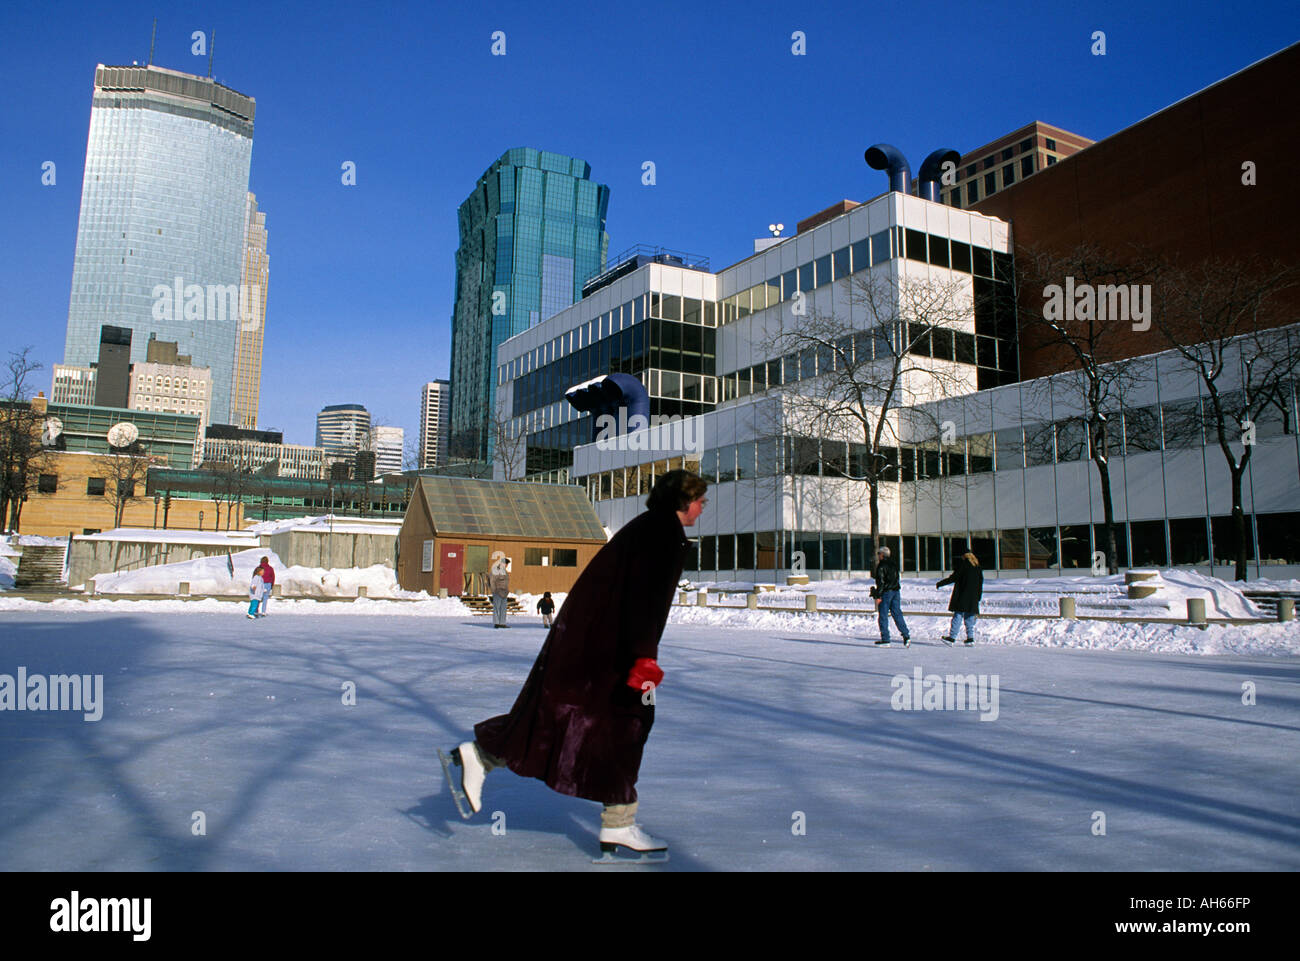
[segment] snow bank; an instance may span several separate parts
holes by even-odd
[[[383,565],[337,570],[296,566],[285,567],[275,552],[260,548],[252,548],[228,555],[219,555],[97,576],[95,580],[97,594],[176,594],[180,581],[189,582],[191,595],[246,596],[252,575],[262,556],[267,556],[276,572],[276,581],[284,594],[314,597],[356,597],[358,587],[365,587],[369,597],[390,598],[416,598],[427,595],[400,590],[393,570]]]
[[[1129,600],[1123,575],[1026,578],[985,578],[981,606],[981,614],[1011,613],[1055,615],[1059,610],[1059,597],[1074,596],[1079,614],[1187,619],[1186,600],[1195,596],[1205,599],[1207,616],[1241,618],[1261,616],[1258,607],[1245,597],[1240,586],[1190,570],[1169,569],[1142,583],[1158,588],[1152,597]],[[874,582],[869,576],[842,580],[813,581],[806,585],[784,586],[759,593],[759,606],[803,607],[805,594],[816,594],[820,608],[857,609],[874,615],[874,603],[869,593]],[[909,610],[946,611],[952,587],[936,588],[937,580],[906,578],[901,580],[903,606]],[[746,593],[754,587],[751,581],[692,581],[692,590],[707,587],[711,593]],[[1258,582],[1246,582],[1252,589]]]
[[[0,591],[11,590],[14,585],[14,579],[17,567],[15,562],[8,556],[0,555]]]

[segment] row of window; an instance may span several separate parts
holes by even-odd
[[[657,292],[642,295],[614,308],[512,360],[498,369],[498,384],[514,380],[542,366],[639,323],[646,317],[659,317],[694,326],[717,327],[792,299],[796,291],[808,292],[897,256],[1009,283],[1012,278],[1012,256],[911,228],[893,227],[816,259],[717,302]]]
[[[38,480],[38,493],[47,494],[57,493],[58,487],[58,474],[40,474]],[[87,482],[86,494],[92,496],[103,496],[106,492],[106,479],[99,477],[88,477]],[[128,497],[135,497],[136,482],[128,480],[118,480],[118,486],[119,496]]]
[[[975,554],[984,569],[1020,572],[1040,570],[1079,571],[1092,570],[1095,559],[1105,566],[1108,541],[1104,524],[960,532],[946,535],[893,535],[883,538],[904,572],[952,570],[955,558],[968,551]],[[874,558],[870,537],[856,533],[823,533],[792,530],[703,536],[688,556],[685,570],[712,572],[751,571],[792,567],[795,551],[802,552],[804,566],[811,571],[870,572]],[[1235,563],[1237,542],[1231,515],[1115,523],[1116,566],[1123,567],[1209,566],[1228,566]],[[1245,519],[1247,559],[1262,566],[1300,564],[1300,512],[1249,515]]]

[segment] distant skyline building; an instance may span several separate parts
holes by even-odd
[[[151,338],[146,347],[146,361],[131,365],[127,406],[132,409],[151,412],[188,414],[199,417],[198,438],[201,445],[210,416],[212,393],[211,371],[208,367],[194,367],[189,356],[178,354],[176,342],[163,342]]]
[[[128,407],[129,394],[130,357],[132,342],[132,331],[128,328],[105,325],[100,330],[100,338],[96,368],[95,405],[103,407]]]
[[[456,460],[485,461],[491,458],[497,348],[509,338],[523,332],[579,300],[583,283],[603,270],[608,249],[608,235],[604,232],[610,188],[590,180],[590,165],[582,160],[529,147],[506,150],[484,173],[458,211],[460,245],[456,254],[456,290],[452,321],[451,381],[453,385],[450,454]]]
[[[374,476],[380,476],[384,474],[401,472],[403,468],[404,428],[389,426],[374,426],[370,432],[370,448],[375,454]]]
[[[97,372],[95,367],[58,364],[53,364],[50,403],[78,405],[94,405]]]
[[[324,407],[317,415],[316,439],[315,446],[323,448],[328,459],[346,459],[350,464],[366,438],[371,426],[370,412],[361,404],[341,404]]]
[[[448,458],[448,440],[450,427],[451,385],[449,380],[435,380],[425,384],[421,392],[419,462],[419,469],[446,466]]]
[[[209,79],[155,66],[104,66],[96,67],[70,296],[64,364],[84,367],[96,360],[101,326],[113,326],[135,331],[130,359],[144,362],[147,331],[175,342],[199,364],[212,368],[212,419],[228,420],[239,322],[255,100]]]
[[[250,429],[256,429],[259,415],[260,390],[269,272],[268,240],[264,212],[259,211],[256,196],[250,191],[247,195],[243,265],[241,289],[248,292],[247,316],[242,317],[238,329],[231,399],[230,420],[236,425]]]
[[[1002,190],[1092,145],[1094,141],[1052,125],[1035,121],[962,156],[957,169],[957,181],[953,187],[941,187],[941,198],[944,203],[966,209]]]

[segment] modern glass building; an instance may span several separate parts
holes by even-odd
[[[255,100],[208,79],[154,66],[99,66],[96,70],[71,290],[64,364],[86,366],[97,359],[101,326],[110,325],[133,330],[131,361],[143,361],[150,333],[165,341],[175,341],[195,364],[212,368],[212,421],[229,421],[246,239],[245,227]]]
[[[458,211],[460,245],[456,257],[456,288],[452,330],[452,395],[450,456],[455,461],[492,459],[497,349],[505,340],[536,325],[579,300],[583,283],[603,270],[609,242],[605,227],[610,188],[590,180],[590,166],[585,161],[533,148],[517,148],[509,150],[487,169]]]

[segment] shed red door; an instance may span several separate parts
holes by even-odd
[[[439,560],[439,587],[447,589],[449,595],[459,596],[463,589],[462,574],[464,562],[464,550],[462,544],[449,544],[443,543],[441,547],[441,554]]]

